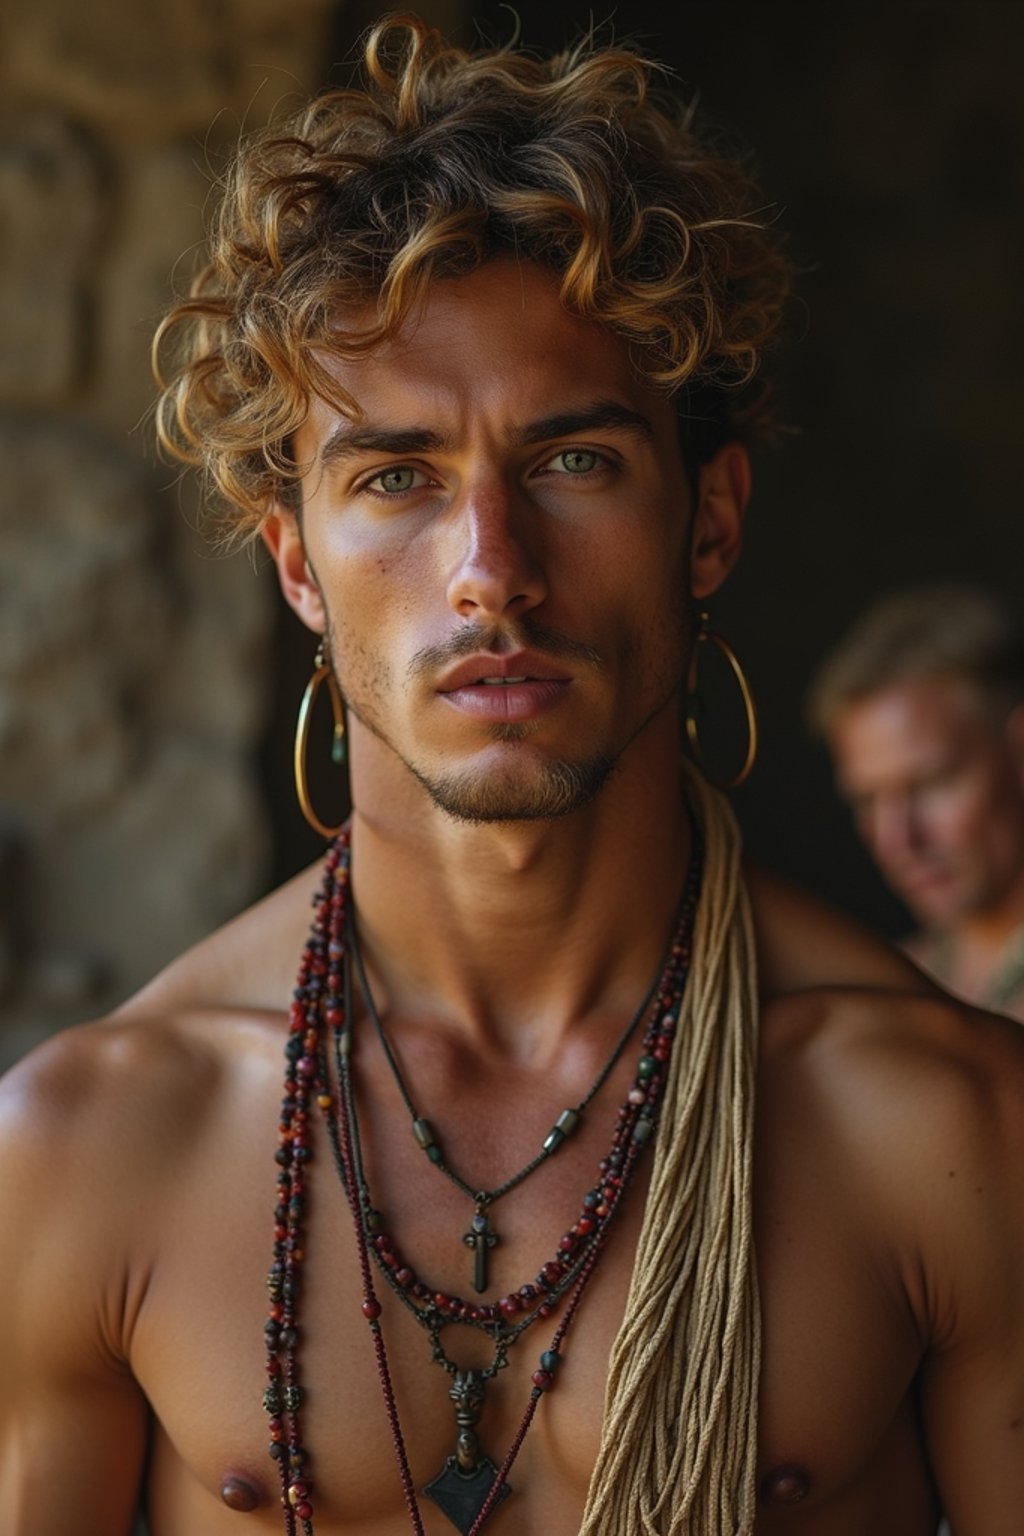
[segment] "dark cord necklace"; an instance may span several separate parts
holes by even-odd
[[[281,1116],[273,1263],[268,1278],[270,1313],[266,1327],[270,1453],[279,1464],[286,1536],[313,1536],[313,1489],[302,1430],[298,1311],[305,1246],[307,1164],[311,1156],[314,1102],[323,1115],[335,1164],[351,1210],[363,1289],[362,1310],[369,1325],[400,1478],[413,1532],[424,1533],[393,1390],[373,1277],[374,1265],[431,1338],[433,1359],[449,1373],[458,1431],[456,1450],[425,1490],[465,1536],[477,1536],[496,1504],[510,1493],[507,1478],[542,1394],[553,1386],[564,1339],[601,1254],[610,1224],[631,1181],[633,1169],[655,1126],[688,970],[693,917],[699,893],[701,857],[696,838],[676,935],[654,1000],[633,1087],[619,1112],[611,1150],[601,1162],[597,1184],[583,1196],[580,1218],[559,1242],[557,1256],[542,1267],[534,1282],[492,1304],[472,1304],[427,1286],[404,1260],[390,1235],[383,1231],[366,1182],[351,1073],[350,931],[347,925],[348,832],[331,846],[309,940],[303,952],[291,1009]],[[535,1321],[550,1316],[567,1296],[561,1318],[533,1376],[530,1397],[513,1441],[500,1467],[481,1455],[475,1431],[487,1383],[507,1362],[508,1349]],[[481,1327],[495,1344],[492,1364],[483,1371],[463,1371],[448,1357],[441,1342],[441,1331],[454,1322]],[[637,1023],[635,1019],[582,1106],[588,1104],[611,1070]],[[529,1164],[514,1177],[517,1184],[531,1172]],[[333,1039],[334,1074],[329,1060],[328,1039]]]
[[[669,954],[664,955],[656,976],[585,1096],[574,1106],[563,1108],[536,1154],[522,1168],[491,1190],[466,1181],[448,1164],[432,1123],[419,1115],[379,1015],[367,976],[354,912],[350,911],[348,934],[349,951],[366,1009],[397,1087],[410,1118],[413,1137],[432,1164],[475,1204],[469,1230],[463,1234],[462,1242],[474,1252],[473,1289],[482,1295],[488,1287],[488,1254],[500,1241],[500,1235],[490,1222],[490,1210],[497,1201],[520,1186],[560,1148],[581,1123],[587,1109],[613,1071],[651,1003],[655,991],[668,966]]]

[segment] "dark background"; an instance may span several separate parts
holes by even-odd
[[[760,704],[763,750],[752,780],[734,796],[751,855],[893,935],[906,929],[905,915],[874,874],[834,796],[825,752],[807,739],[802,716],[804,692],[816,662],[860,610],[883,591],[950,577],[988,584],[1016,603],[1021,593],[1020,451],[1024,388],[1021,377],[1024,228],[1020,218],[1024,149],[1024,6],[1015,3],[848,5],[747,4],[694,0],[671,8],[642,2],[607,13],[531,0],[516,7],[525,44],[545,51],[570,41],[595,18],[603,36],[634,40],[669,66],[707,123],[732,146],[749,151],[769,199],[778,207],[800,275],[782,384],[785,415],[796,430],[780,447],[758,451],[746,550],[741,566],[713,607],[713,620],[742,656]],[[281,878],[320,851],[293,807],[289,753],[295,708],[310,666],[310,637],[281,609],[274,716],[264,752],[265,781],[275,828],[275,878]],[[505,40],[514,26],[510,8],[488,2],[470,9],[422,7],[459,41]],[[336,83],[362,29],[380,9],[350,5],[337,13],[324,78]],[[723,712],[740,711],[723,671],[714,695]]]

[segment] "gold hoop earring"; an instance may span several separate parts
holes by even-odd
[[[314,659],[314,670],[308,682],[299,707],[294,745],[293,765],[296,793],[303,816],[312,827],[327,839],[333,839],[341,829],[342,823],[332,828],[321,821],[313,808],[309,793],[305,763],[307,742],[313,707],[320,688],[326,682],[330,698],[334,724],[331,754],[332,761],[340,765],[344,763],[346,754],[344,705],[339,688],[330,665],[325,658],[324,643],[321,638]]]
[[[707,628],[709,614],[702,610],[698,630],[688,668],[687,686],[691,701],[695,701],[697,692],[698,655],[702,643],[711,642],[720,652],[729,664],[739,688],[745,713],[748,739],[745,759],[739,771],[733,778],[723,781],[714,781],[719,789],[730,790],[742,785],[752,772],[758,749],[758,722],[756,706],[749,682],[735,651],[722,635]],[[686,731],[692,752],[703,769],[704,761],[699,735],[699,729],[692,705],[686,716]]]

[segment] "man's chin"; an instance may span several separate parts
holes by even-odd
[[[526,769],[501,769],[490,772],[472,771],[454,772],[432,776],[413,768],[413,772],[437,807],[456,821],[479,824],[510,823],[561,819],[581,810],[593,801],[608,779],[614,766],[614,758],[602,756],[580,762],[556,761]]]
[[[962,893],[945,882],[934,880],[905,887],[897,892],[920,926],[926,930],[943,931],[954,926],[962,920],[969,908]]]

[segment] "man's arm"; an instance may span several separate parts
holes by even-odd
[[[50,1043],[0,1083],[0,1229],[4,1234],[4,1261],[0,1269],[0,1313],[5,1323],[0,1370],[0,1531],[11,1536],[129,1536],[133,1526],[146,1444],[147,1407],[124,1358],[126,1321],[133,1303],[127,1257],[133,1205],[127,1159],[117,1157],[117,1067],[108,1083],[104,1071],[107,1043],[87,1030]]]
[[[924,1134],[916,1156],[922,1188],[920,1307],[926,1310],[931,1342],[923,1379],[925,1425],[932,1463],[954,1536],[1018,1536],[1024,1524],[1024,1050],[1018,1027],[974,1014],[972,1021],[981,1049],[971,1059],[971,1069],[933,1096],[933,1130]]]

